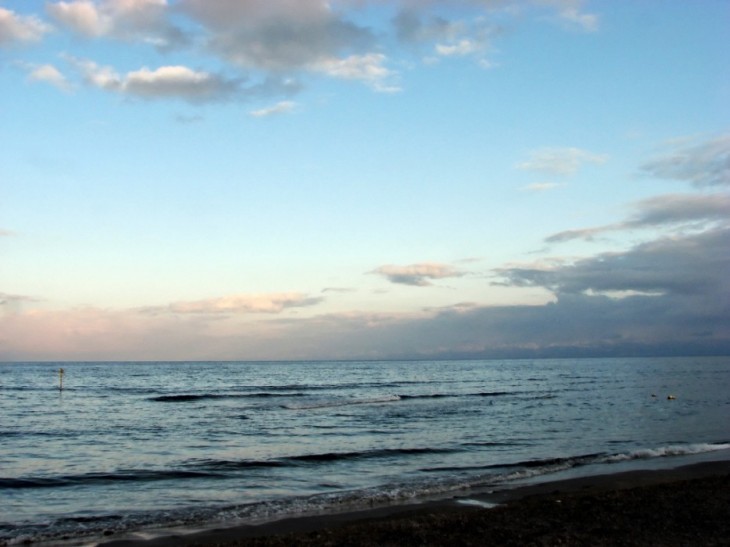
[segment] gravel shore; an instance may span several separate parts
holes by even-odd
[[[453,500],[403,508],[286,520],[259,526],[247,526],[186,536],[175,536],[144,542],[111,542],[108,547],[133,543],[138,547],[167,547],[174,545],[209,547],[260,546],[458,546],[564,546],[593,545],[660,546],[730,546],[730,461],[662,471],[641,471],[540,484],[512,490],[481,498],[501,501],[499,506],[489,509],[461,504]]]

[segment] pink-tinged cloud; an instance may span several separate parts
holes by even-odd
[[[63,91],[69,91],[72,89],[72,85],[68,80],[55,66],[48,64],[30,67],[28,75],[29,80],[37,82],[41,82],[49,84]]]
[[[35,16],[26,16],[20,15],[10,10],[0,7],[0,47],[6,45],[35,42],[40,41],[44,34],[50,32],[51,28]]]
[[[166,310],[176,314],[278,314],[287,309],[313,306],[320,303],[324,298],[318,297],[312,297],[299,293],[282,293],[278,294],[249,294],[233,295],[210,299],[171,303]]]
[[[93,2],[89,0],[76,0],[68,2],[64,1],[47,4],[46,10],[48,14],[58,25],[86,38],[112,37],[123,40],[140,40],[157,46],[166,47],[183,43],[185,39],[181,31],[167,22],[168,4],[166,0],[104,0],[100,2]]]
[[[377,268],[370,273],[381,275],[393,283],[415,286],[429,286],[432,284],[429,280],[460,277],[465,273],[458,270],[447,264],[435,263],[419,263],[415,264],[402,266],[394,265],[384,265]]]

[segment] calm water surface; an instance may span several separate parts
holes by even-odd
[[[652,464],[730,450],[730,358],[660,358],[420,362],[156,363],[86,363],[0,364],[0,542],[92,537],[105,531],[117,533],[164,526],[209,526],[316,511],[330,511],[458,493],[583,468],[612,470],[628,461]],[[63,392],[58,389],[58,367],[65,368]]]

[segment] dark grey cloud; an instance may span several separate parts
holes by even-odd
[[[363,351],[377,349],[383,357],[431,357],[438,358],[706,354],[728,354],[730,348],[730,229],[719,229],[683,237],[663,239],[637,246],[622,253],[602,254],[573,264],[544,271],[514,268],[500,271],[507,284],[514,286],[539,286],[555,292],[555,301],[544,305],[488,307],[464,303],[421,317],[362,318],[361,338],[347,329],[342,334],[347,341]],[[612,293],[623,293],[623,297],[607,296]]]
[[[486,306],[470,302],[444,308],[424,310],[423,314],[356,314],[324,316],[289,325],[299,339],[314,347],[322,331],[327,332],[327,348],[342,358],[472,358],[706,354],[727,354],[730,350],[730,251],[730,227],[717,226],[703,232],[667,237],[636,245],[622,252],[604,253],[568,264],[557,265],[549,268],[505,268],[498,271],[501,284],[514,287],[541,287],[553,293],[555,299],[544,305]]]
[[[536,286],[545,288],[558,295],[563,294],[622,292],[656,293],[664,295],[703,295],[713,299],[720,295],[730,295],[730,245],[730,228],[721,228],[696,234],[664,238],[639,245],[625,252],[605,253],[565,266],[547,269],[511,268],[499,270],[506,285],[521,287]]]
[[[208,45],[212,51],[243,67],[270,70],[286,70],[306,67],[311,64],[327,59],[366,50],[374,44],[374,37],[370,30],[348,20],[343,13],[330,8],[327,2],[282,0],[276,2],[254,1],[242,2],[235,0],[183,0],[180,4],[180,9],[206,28],[208,32]]]
[[[321,316],[306,320],[286,323],[280,333],[289,343],[281,346],[284,358],[370,358],[374,359],[463,358],[528,358],[533,357],[673,355],[728,354],[730,350],[730,310],[727,303],[710,306],[696,295],[632,296],[624,298],[612,298],[600,295],[562,294],[553,302],[544,305],[492,307],[462,304],[416,316],[356,313]],[[258,353],[266,351],[262,345]]]
[[[409,44],[416,44],[429,43],[435,41],[453,38],[458,34],[459,28],[458,24],[438,15],[423,14],[421,11],[412,6],[411,8],[403,9],[397,14],[393,20],[396,36],[400,41]]]
[[[645,174],[658,178],[679,180],[688,182],[697,187],[725,186],[730,185],[730,135],[723,135],[700,143],[694,141],[681,143],[670,147],[665,153],[641,166],[641,171]]]

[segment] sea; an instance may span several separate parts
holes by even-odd
[[[710,458],[730,459],[730,357],[515,360],[304,362],[118,362],[0,363],[0,546],[34,542],[50,544],[92,544],[115,538],[148,538],[175,530],[189,531],[268,521],[286,517],[332,513],[436,499],[469,499],[470,494],[564,476],[610,473],[626,469],[670,467]]]

